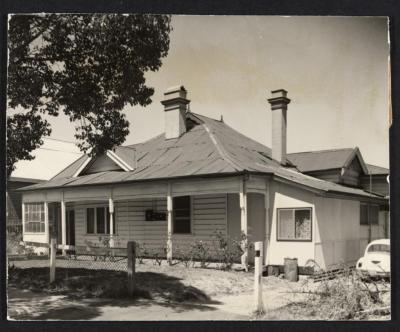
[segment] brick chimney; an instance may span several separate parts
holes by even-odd
[[[165,139],[171,139],[180,137],[182,134],[186,132],[186,119],[185,115],[187,107],[187,104],[189,104],[190,100],[186,99],[187,92],[184,86],[177,86],[169,88],[165,91],[164,96],[164,100],[160,103],[164,105],[165,117]]]
[[[290,102],[290,99],[287,98],[287,91],[283,89],[271,91],[271,98],[268,99],[268,101],[271,105],[272,117],[272,158],[282,164],[286,164],[286,156],[287,146],[286,142],[287,130],[287,106]]]

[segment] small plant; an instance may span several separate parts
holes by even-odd
[[[210,247],[204,242],[200,240],[201,241],[197,241],[191,245],[191,249],[190,250],[193,260],[196,260],[200,262],[200,267],[203,268],[207,267],[209,263],[210,257]]]
[[[139,264],[144,264],[144,258],[149,256],[149,253],[145,245],[145,243],[136,243],[136,257],[138,260]]]
[[[157,248],[151,249],[147,252],[149,252],[149,256],[152,257],[153,261],[153,264],[156,265],[161,266],[163,260],[166,254],[166,247],[164,246],[160,248]]]
[[[193,253],[191,249],[181,249],[178,247],[176,247],[175,254],[176,259],[178,260],[187,268],[194,264],[193,257]]]
[[[217,256],[217,259],[219,263],[219,267],[226,270],[232,268],[233,263],[240,261],[240,258],[243,253],[242,242],[231,238],[225,235],[219,231],[214,232],[214,250]]]

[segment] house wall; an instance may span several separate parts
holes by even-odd
[[[354,158],[350,165],[346,168],[342,176],[341,177],[341,182],[346,185],[354,186],[358,186],[360,185],[360,181],[359,179],[362,172],[362,170],[359,160],[358,162],[358,158]]]
[[[315,235],[312,236],[312,241],[308,242],[294,241],[277,241],[277,208],[312,207],[312,232],[314,233],[316,221],[316,218],[314,206],[314,193],[296,187],[281,183],[274,182],[270,189],[270,193],[272,197],[270,204],[273,208],[271,222],[271,231],[269,249],[268,260],[267,264],[274,265],[284,265],[284,258],[297,258],[299,266],[303,266],[306,264],[307,260],[314,257],[314,241]]]
[[[132,240],[144,244],[146,248],[160,250],[166,245],[167,237],[167,221],[145,221],[145,210],[152,209],[159,211],[166,211],[166,198],[141,198],[143,199],[120,201],[115,202],[116,237],[115,246],[126,247],[127,241]],[[173,234],[173,251],[186,250],[193,243],[198,240],[202,240],[211,246],[215,231],[221,231],[225,236],[227,233],[227,222],[226,218],[227,194],[219,194],[217,195],[198,195],[192,197],[192,234],[187,235]],[[106,206],[107,202],[101,203],[74,203],[75,213],[76,235],[76,245],[84,245],[86,241],[99,242],[99,235],[86,234],[86,208],[90,206]]]
[[[265,240],[265,210],[264,206],[265,202],[264,195],[256,193],[247,193],[247,208],[248,214],[247,218],[248,228],[248,242],[251,243]],[[241,237],[241,211],[239,203],[239,194],[228,194],[227,199],[227,215],[228,235],[230,239],[240,241]],[[252,262],[254,258],[254,250],[249,250],[249,261]]]
[[[320,267],[324,269],[346,263],[355,263],[360,256],[360,249],[363,245],[363,235],[360,231],[360,205],[359,201],[353,200],[347,200],[323,197],[315,197],[316,216],[318,221],[315,231],[315,260]]]
[[[308,175],[324,180],[336,183],[339,183],[341,178],[341,169],[333,169],[331,170],[319,171],[307,172]]]
[[[371,180],[372,184],[372,191],[385,196],[389,195],[389,184],[387,181],[387,175],[373,175]],[[366,190],[370,190],[370,180],[369,176],[363,176],[361,179],[361,186]]]
[[[29,185],[35,184],[33,182],[11,181],[7,181],[6,204],[6,208],[7,214],[6,212],[7,222],[7,229],[16,232],[22,232],[22,194],[16,190]]]

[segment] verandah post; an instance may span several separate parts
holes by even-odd
[[[65,250],[66,242],[66,204],[63,197],[61,204],[61,222],[62,244],[62,253],[64,257],[66,254],[66,248]]]
[[[44,201],[44,211],[45,235],[45,242],[46,244],[50,244],[50,235],[49,218],[49,211],[48,202],[46,201]],[[48,252],[48,255],[50,255],[50,252]]]
[[[113,198],[110,197],[109,200],[109,228],[110,232],[109,237],[110,235],[110,240],[109,242],[110,248],[114,247],[114,208],[114,203]]]
[[[135,291],[135,286],[136,288],[135,281],[135,271],[136,251],[136,242],[134,241],[129,241],[127,244],[127,267],[128,287],[128,292],[130,297],[132,297]]]
[[[50,283],[53,283],[55,280],[56,260],[56,256],[57,244],[56,238],[52,236],[49,248],[50,252]]]
[[[171,192],[171,185],[172,184],[168,183],[167,200],[167,224],[168,222],[167,231],[167,260],[170,265],[172,264],[172,222],[173,204]]]
[[[241,233],[242,237],[241,242],[241,246],[243,253],[241,257],[241,264],[243,268],[244,268],[247,273],[248,269],[248,240],[247,235],[248,237],[247,212],[247,196],[246,192],[245,179],[243,179],[241,183],[239,196],[240,200],[241,218]]]
[[[270,226],[270,200],[271,188],[272,181],[267,180],[266,183],[266,189],[264,195],[265,220],[265,231],[264,252],[264,265],[268,266],[269,262],[269,245],[271,233]]]

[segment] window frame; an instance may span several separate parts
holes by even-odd
[[[192,236],[194,235],[193,222],[193,212],[194,214],[193,207],[193,196],[191,195],[181,195],[179,196],[173,196],[172,199],[172,234],[175,236]],[[174,199],[178,197],[184,197],[187,196],[190,198],[190,216],[189,214],[190,222],[190,232],[188,233],[176,233],[175,230],[175,208]]]
[[[109,210],[109,205],[88,205],[84,207],[85,211],[85,235],[92,236],[109,236],[110,234],[111,233],[107,233],[108,226],[107,226],[109,222],[109,213],[107,213],[108,208]],[[104,225],[105,233],[98,233],[97,230],[97,208],[101,208],[106,210],[104,216],[105,214],[104,220],[105,218]],[[87,232],[88,228],[88,224],[87,211],[89,209],[93,209],[94,211],[94,231],[93,233],[89,233]],[[113,219],[114,227],[114,231],[113,235],[117,235],[117,227],[115,206],[114,208]]]
[[[313,207],[295,207],[291,208],[277,208],[276,219],[276,241],[279,242],[312,242],[313,240]],[[280,211],[282,211],[283,210],[292,210],[293,212],[293,218],[295,215],[295,211],[298,210],[309,210],[310,212],[310,238],[308,239],[295,239],[297,238],[292,239],[288,239],[280,238],[279,234],[280,226]],[[294,220],[294,227],[295,225],[295,218]]]
[[[359,211],[360,211],[359,221],[359,225],[362,226],[367,226],[372,225],[370,226],[375,226],[379,225],[379,210],[380,212],[379,204],[364,202],[360,202],[360,207]],[[370,218],[371,216],[369,212],[369,210],[370,212],[372,207],[376,207],[378,212],[377,214],[377,218],[376,222],[370,222]],[[361,212],[362,206],[365,206],[367,209],[367,214],[366,223],[363,223],[361,217]]]
[[[24,208],[24,214],[23,218],[24,228],[24,234],[45,234],[46,232],[46,215],[45,202],[24,202],[25,207]],[[39,215],[42,215],[42,209],[43,211],[43,220],[28,221],[29,210],[28,207],[30,205],[40,205],[41,207],[40,211],[35,211],[35,213],[39,213]],[[39,231],[37,231],[27,230],[27,226],[32,223],[39,223]],[[41,226],[43,223],[43,231],[41,231]]]

